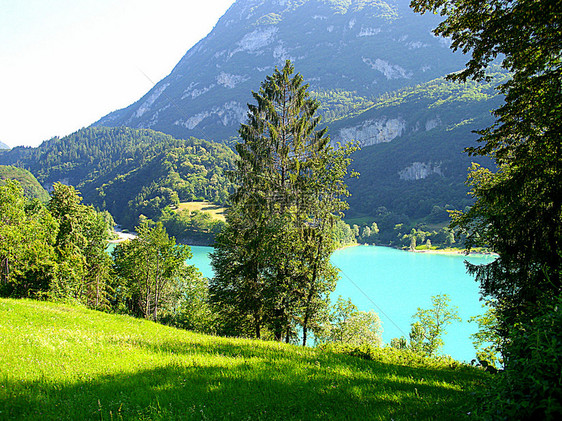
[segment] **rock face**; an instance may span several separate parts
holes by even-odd
[[[401,180],[411,181],[424,179],[433,174],[437,174],[443,177],[443,173],[441,169],[441,163],[433,163],[414,162],[412,165],[406,168],[399,172],[399,176]]]
[[[220,141],[236,135],[239,124],[246,119],[246,104],[252,101],[251,90],[258,91],[261,81],[277,67],[290,58],[314,91],[340,91],[373,99],[383,93],[424,82],[462,68],[464,61],[461,55],[453,55],[446,45],[430,33],[440,17],[415,15],[408,7],[409,0],[285,0],[237,0],[219,21],[211,33],[188,51],[168,76],[158,83],[141,99],[127,108],[113,112],[94,124],[100,126],[127,126],[135,128],[150,128],[183,138],[191,136]],[[405,129],[400,118],[390,118],[384,121],[367,121],[340,136],[359,138],[366,144],[390,141]],[[325,111],[335,110],[343,104],[336,96]]]
[[[401,118],[388,119],[383,118],[376,120],[365,120],[357,126],[347,127],[339,130],[338,134],[333,138],[343,144],[354,140],[362,147],[376,144],[389,142],[404,133],[406,129],[406,122]]]

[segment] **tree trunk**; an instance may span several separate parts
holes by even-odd
[[[158,252],[157,257],[156,273],[155,292],[155,300],[154,307],[153,320],[156,321],[157,319],[157,314],[159,302],[160,289],[159,278],[159,263],[160,257]]]
[[[259,316],[258,315],[254,315],[255,333],[256,338],[259,339],[261,338],[261,320]]]
[[[144,309],[144,317],[149,320],[150,314],[150,280],[149,261],[149,257],[147,253],[146,266],[146,278],[145,285],[146,285]]]

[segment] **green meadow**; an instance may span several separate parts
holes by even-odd
[[[475,368],[437,360],[408,358],[406,354],[390,349],[370,354],[370,359],[333,351],[262,341],[207,336],[165,326],[133,317],[108,314],[68,305],[28,300],[0,299],[0,419],[51,420],[137,420],[248,420],[373,420],[456,419],[466,417],[471,410],[476,392],[488,383],[489,375]]]

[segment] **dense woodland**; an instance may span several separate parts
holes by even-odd
[[[99,209],[109,211],[120,225],[130,230],[139,223],[141,216],[158,221],[166,207],[175,206],[181,201],[206,200],[219,204],[227,204],[230,185],[225,173],[234,165],[234,154],[229,148],[219,144],[196,139],[179,140],[167,135],[149,130],[138,130],[122,127],[118,128],[86,128],[63,138],[54,138],[44,143],[38,148],[19,147],[0,155],[0,163],[10,163],[27,169],[35,174],[41,184],[50,187],[55,181],[70,184],[78,188],[84,197],[85,202]]]

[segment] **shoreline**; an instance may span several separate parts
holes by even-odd
[[[436,254],[446,255],[450,255],[479,256],[493,256],[498,257],[497,253],[489,252],[471,252],[467,254],[465,249],[460,249],[457,250],[453,249],[446,249],[438,250],[440,249],[432,250],[411,250],[409,249],[404,251],[415,253]]]
[[[125,233],[119,228],[115,227],[113,231],[113,233],[117,234],[119,238],[107,241],[111,244],[115,244],[129,240],[131,240],[137,237],[137,234],[133,232],[129,233]]]
[[[416,250],[406,249],[390,246],[389,245],[365,244],[358,243],[356,244],[351,244],[339,247],[334,251],[342,250],[347,248],[360,246],[375,247],[384,247],[406,252],[411,253],[429,254],[444,255],[457,256],[461,255],[468,256],[487,256],[498,257],[498,253],[488,252],[475,252],[473,251],[467,254],[465,249],[438,249],[426,250],[428,249]]]

